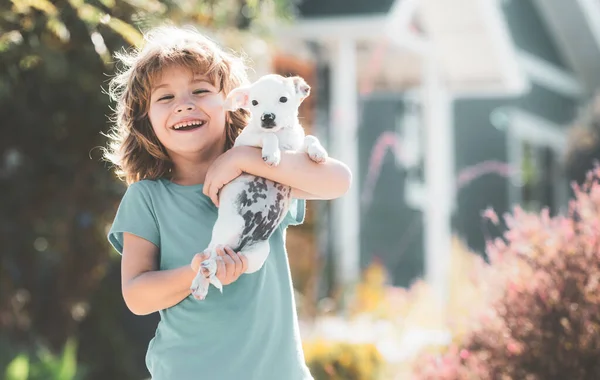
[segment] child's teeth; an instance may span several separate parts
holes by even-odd
[[[191,121],[193,122],[188,122],[176,125],[176,126],[173,128],[178,129],[191,126],[200,126],[204,124],[204,122],[200,121]]]

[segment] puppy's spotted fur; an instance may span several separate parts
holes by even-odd
[[[210,257],[202,263],[201,267],[191,286],[192,294],[199,300],[205,299],[210,283],[222,291],[222,285],[216,276],[216,246],[230,246],[233,250],[246,256],[248,263],[247,273],[256,272],[262,267],[269,253],[269,245],[268,240],[288,212],[291,199],[291,188],[260,177],[243,174],[222,188],[220,192],[218,217],[213,230],[211,241],[205,252],[210,252]],[[282,150],[301,150],[307,153],[312,160],[322,164],[328,156],[326,151],[314,136],[306,136],[298,120],[298,108],[302,102],[310,93],[310,88],[302,78],[296,76],[287,78],[277,75],[266,75],[251,85],[235,89],[229,94],[225,105],[226,109],[232,111],[242,108],[250,111],[251,119],[236,140],[234,146],[253,146],[262,148],[262,156],[266,165],[277,166],[280,162]]]

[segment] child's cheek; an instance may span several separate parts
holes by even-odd
[[[218,94],[217,94],[204,98],[205,102],[204,103],[207,108],[223,110],[223,108],[225,101],[222,95]]]
[[[203,108],[205,112],[209,113],[212,120],[217,119],[221,117],[221,115],[225,116],[225,110],[224,106],[225,102],[220,96],[211,96],[210,98],[206,98],[203,104]]]

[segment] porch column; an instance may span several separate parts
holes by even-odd
[[[357,61],[355,41],[350,38],[333,41],[331,55],[331,107],[330,112],[331,118],[330,141],[331,155],[348,165],[353,175],[353,183],[346,195],[332,202],[332,235],[335,270],[335,285],[347,286],[356,281],[360,274],[360,224],[358,169],[358,147],[357,143],[358,113]]]
[[[422,87],[423,114],[425,138],[425,174],[426,198],[424,211],[425,245],[425,279],[431,285],[441,308],[445,307],[448,296],[451,244],[451,214],[454,195],[454,154],[452,98],[448,90],[443,83],[436,60],[435,54],[423,55],[423,83]]]

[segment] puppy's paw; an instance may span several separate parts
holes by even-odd
[[[320,164],[325,162],[328,158],[328,154],[326,150],[319,144],[313,144],[309,146],[308,145],[307,152],[311,160],[315,162]]]
[[[216,274],[217,268],[217,264],[215,259],[213,258],[209,258],[201,263],[201,273],[202,271],[206,278],[210,278],[214,276]]]
[[[281,154],[279,151],[271,154],[267,154],[262,156],[264,162],[268,165],[272,167],[278,166],[280,162],[281,158]]]
[[[204,300],[206,297],[210,283],[208,278],[207,278],[199,271],[194,279],[190,288],[193,296],[198,300]]]
[[[223,292],[223,286],[221,282],[216,276],[217,275],[214,275],[209,278],[210,285],[211,284],[217,288],[222,294]]]

